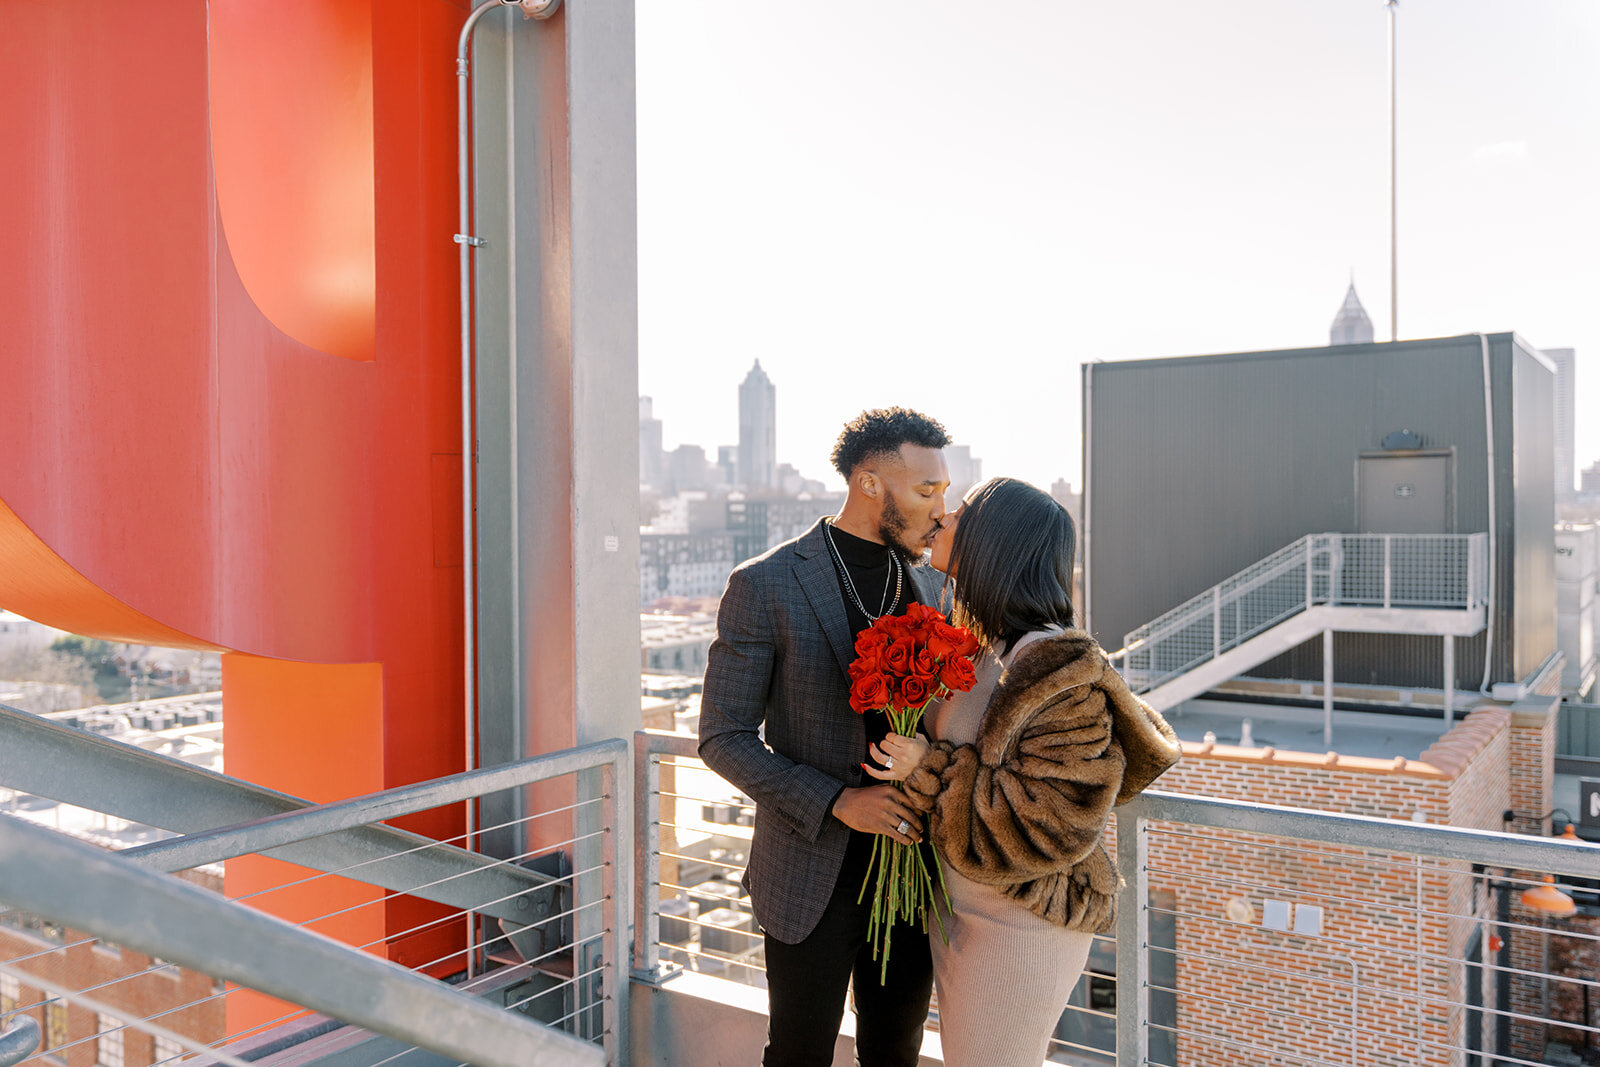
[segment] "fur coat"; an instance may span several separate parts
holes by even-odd
[[[1060,635],[1037,639],[1018,651],[1000,679],[986,707],[975,744],[956,746],[939,741],[903,784],[911,803],[927,816],[930,837],[944,861],[969,880],[995,886],[1043,918],[1071,929],[1103,934],[1113,928],[1118,877],[1101,840],[1112,807],[1133,798],[1181,757],[1180,743],[1163,717],[1132,693],[1095,641],[1083,631],[1069,630]]]

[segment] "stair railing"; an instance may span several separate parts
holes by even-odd
[[[1396,610],[1481,610],[1486,602],[1486,535],[1386,534],[1317,533],[1300,538],[1125,635],[1124,648],[1113,656],[1137,691],[1148,691],[1216,658],[1293,617],[1320,605]]]

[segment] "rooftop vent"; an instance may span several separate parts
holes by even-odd
[[[1382,439],[1381,447],[1386,450],[1414,450],[1423,448],[1422,436],[1408,429],[1403,429],[1390,432]]]

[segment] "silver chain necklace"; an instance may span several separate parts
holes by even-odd
[[[824,535],[851,601],[871,623],[898,607],[903,588],[903,567],[893,550],[889,549],[890,574],[886,575],[885,585],[878,612],[875,616],[865,606],[856,589],[853,581],[831,534],[831,523],[823,523]],[[887,600],[891,576],[895,591],[893,601]]]

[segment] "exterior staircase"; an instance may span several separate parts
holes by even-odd
[[[1126,635],[1124,646],[1116,655],[1131,686],[1158,711],[1172,708],[1326,631],[1470,636],[1483,630],[1486,624],[1488,547],[1486,534],[1445,535],[1320,533],[1304,536]]]

